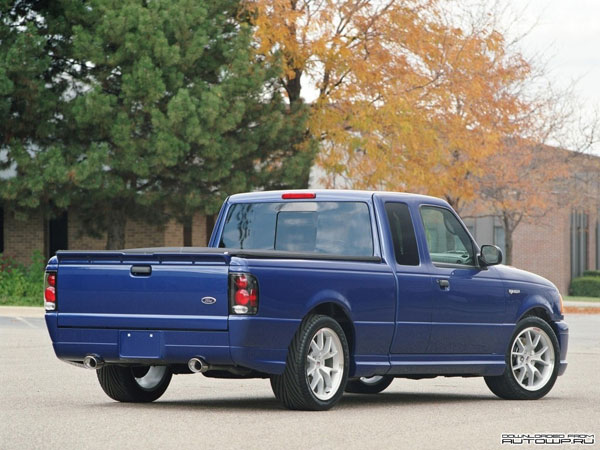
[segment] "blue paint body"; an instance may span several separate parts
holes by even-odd
[[[185,364],[191,357],[202,356],[209,364],[244,367],[266,374],[281,374],[284,370],[288,347],[303,318],[316,308],[333,305],[347,317],[351,344],[351,377],[380,374],[405,375],[500,375],[505,369],[505,354],[517,321],[534,308],[542,308],[550,318],[559,339],[561,356],[560,374],[566,369],[568,329],[561,316],[559,293],[552,283],[533,274],[502,265],[489,267],[438,267],[431,262],[419,209],[423,204],[451,208],[442,199],[408,194],[355,191],[316,191],[316,201],[360,201],[368,204],[372,225],[374,253],[381,261],[360,261],[235,257],[216,250],[228,210],[235,203],[281,202],[281,191],[234,195],[223,204],[209,244],[216,251],[187,249],[185,253],[158,249],[123,252],[60,252],[48,262],[47,271],[58,271],[57,310],[47,312],[46,321],[56,354],[62,360],[81,361],[88,354],[100,355],[107,363],[136,363]],[[390,201],[408,204],[416,233],[420,262],[419,266],[400,266],[396,262],[384,205]],[[229,315],[228,273],[249,272],[259,281],[259,313],[254,316]],[[133,265],[151,266],[150,276],[134,276],[130,270]],[[449,289],[440,289],[438,279],[449,280]],[[206,296],[215,297],[215,304],[205,304],[200,300]],[[508,295],[509,288],[521,290],[518,295]]]

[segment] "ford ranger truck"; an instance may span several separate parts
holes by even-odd
[[[200,373],[209,378],[268,378],[277,399],[290,409],[325,410],[336,404],[344,392],[376,394],[388,387],[394,378],[420,379],[440,376],[481,377],[494,394],[505,399],[539,399],[548,393],[567,366],[568,327],[563,320],[562,298],[554,284],[541,277],[503,264],[501,249],[490,245],[479,246],[449,204],[441,199],[404,193],[324,190],[259,192],[233,195],[224,202],[207,248],[152,248],[115,251],[61,251],[49,260],[45,276],[45,319],[57,358],[95,371],[101,387],[110,398],[123,402],[152,402],[165,392],[173,375]]]

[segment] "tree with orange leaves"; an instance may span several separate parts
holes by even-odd
[[[535,220],[548,212],[556,199],[555,190],[568,193],[569,183],[564,183],[568,167],[566,152],[549,150],[543,143],[565,125],[573,109],[561,104],[569,95],[558,95],[543,84],[544,70],[522,54],[516,45],[519,39],[509,41],[500,26],[498,2],[482,2],[479,10],[461,14],[460,1],[450,4],[442,0],[252,0],[249,4],[255,15],[257,52],[282,64],[282,82],[290,105],[303,101],[302,86],[314,86],[308,133],[321,146],[315,162],[325,173],[324,182],[327,187],[347,187],[421,192],[446,198],[453,207],[500,217],[504,226],[508,261],[512,261],[512,236],[519,223]],[[595,121],[588,136],[598,128]]]
[[[302,102],[301,89],[303,85],[314,85],[316,97],[311,105],[310,135],[321,143],[316,163],[325,170],[325,183],[329,188],[338,186],[424,192],[445,197],[458,209],[464,201],[473,198],[475,180],[483,161],[496,150],[504,136],[513,136],[512,121],[526,106],[514,87],[526,80],[530,73],[530,66],[520,54],[509,52],[504,36],[496,30],[488,19],[462,27],[448,20],[448,13],[437,0],[391,0],[384,2],[361,0],[256,0],[249,3],[255,10],[258,53],[281,61],[283,83],[290,104]]]
[[[413,153],[415,157],[426,156],[421,149],[433,146],[434,132],[409,99],[416,98],[430,81],[424,73],[414,70],[414,55],[431,55],[433,50],[432,33],[426,29],[434,20],[428,18],[433,2],[427,0],[409,3],[396,1],[374,2],[363,0],[311,1],[257,0],[249,3],[256,12],[256,35],[259,52],[269,58],[279,60],[283,67],[282,80],[290,105],[303,101],[301,94],[302,85],[312,85],[316,90],[312,103],[309,135],[321,143],[321,152],[317,160],[331,178],[344,177],[355,187],[373,187],[377,180],[376,167],[371,168],[382,156],[393,157],[398,156],[397,147],[401,145],[403,155]],[[404,142],[398,143],[398,135]]]
[[[470,206],[475,216],[479,214],[490,215],[500,218],[505,235],[505,249],[504,262],[510,265],[513,261],[513,235],[518,226],[522,223],[538,222],[559,206],[573,202],[573,181],[571,174],[574,165],[580,162],[576,153],[530,142],[520,139],[513,139],[505,142],[502,151],[497,152],[488,159],[482,172],[475,180],[480,198]]]

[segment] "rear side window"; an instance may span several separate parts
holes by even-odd
[[[368,204],[361,202],[272,202],[270,203],[241,203],[232,205],[228,212],[219,247],[258,250],[275,250],[353,256],[373,256],[373,242]]]
[[[401,203],[396,203],[390,202],[385,204],[386,213],[394,247],[395,258],[398,264],[403,265],[410,265],[414,266],[419,265],[419,257],[415,234],[413,225],[407,204]]]

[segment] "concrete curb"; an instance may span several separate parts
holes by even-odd
[[[600,302],[595,302],[575,301],[564,301],[564,305],[565,307],[569,306],[582,307],[596,307],[600,308]]]
[[[564,303],[565,314],[600,314],[600,302],[596,302],[566,301]]]
[[[600,314],[600,308],[598,307],[585,307],[569,306],[565,306],[565,315],[574,314]]]
[[[45,314],[45,311],[43,307],[37,307],[15,306],[0,306],[0,316],[17,317],[30,317],[43,318]]]

